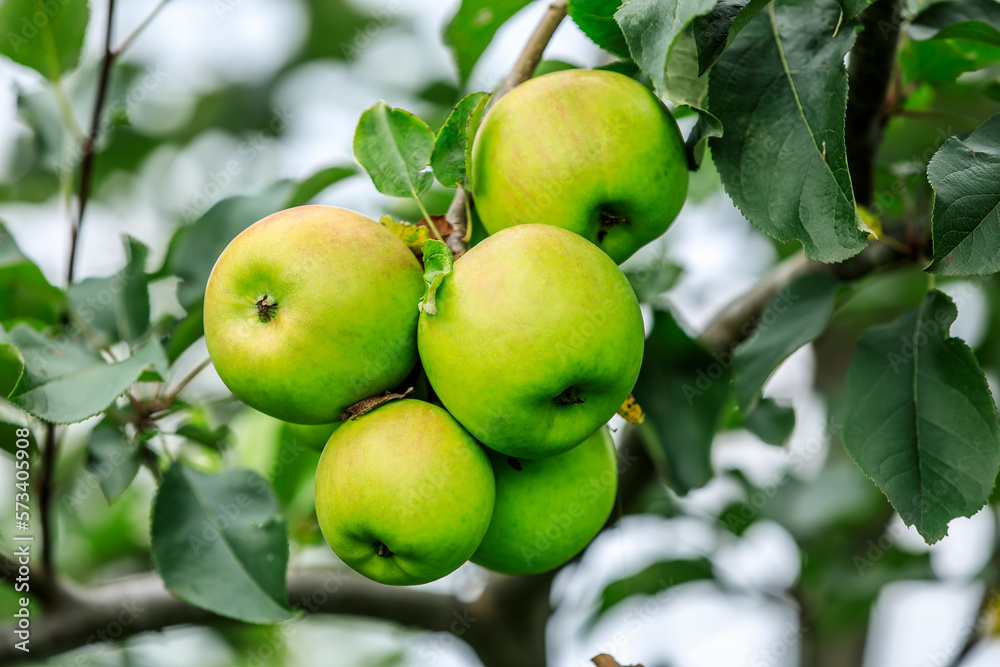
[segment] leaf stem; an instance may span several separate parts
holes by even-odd
[[[431,232],[436,239],[443,242],[444,240],[436,226],[431,216],[424,206],[418,195],[414,191],[413,197]]]
[[[171,392],[169,392],[165,398],[165,403],[168,406],[174,402],[179,394],[195,377],[211,363],[211,358],[206,358],[193,369],[183,378],[180,381]]]

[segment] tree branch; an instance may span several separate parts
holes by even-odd
[[[544,51],[558,27],[567,14],[567,0],[555,0],[549,7],[517,59],[510,73],[498,90],[491,97],[490,104],[493,104],[512,89],[530,78],[541,60]],[[467,250],[466,231],[468,226],[466,199],[468,195],[463,187],[459,187],[444,217],[454,228],[447,241],[449,248],[458,256]]]
[[[859,15],[862,29],[850,54],[849,78],[850,88],[846,113],[846,142],[848,161],[856,202],[869,207],[873,200],[875,185],[875,166],[884,126],[888,117],[885,109],[888,92],[892,81],[896,50],[902,20],[901,11],[902,0],[878,0]]]
[[[58,444],[55,425],[49,422],[45,422],[45,446],[41,454],[42,458],[42,463],[39,493],[39,510],[41,525],[42,568],[48,573],[54,572],[54,552],[52,535],[54,531],[52,524],[54,517],[51,506],[56,463],[58,452]]]
[[[115,0],[109,0],[108,7],[104,48],[104,55],[102,59],[89,134],[84,140],[81,146],[82,159],[78,198],[77,212],[71,223],[71,238],[69,260],[67,272],[67,286],[72,285],[74,277],[78,240],[91,189],[97,140],[100,129],[100,118],[107,94],[111,68],[119,52],[113,51],[111,45]]]

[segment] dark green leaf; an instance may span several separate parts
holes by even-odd
[[[927,170],[928,178],[935,192],[932,220],[932,238],[935,259],[927,270],[933,273],[952,275],[990,274],[1000,270],[1000,193],[996,186],[1000,176],[1000,113],[987,120],[964,139],[953,137],[947,140],[930,161]]]
[[[428,239],[422,246],[424,269],[425,292],[418,305],[418,309],[430,315],[436,315],[436,292],[447,275],[452,271],[453,263],[453,254],[446,244],[435,239]]]
[[[710,580],[714,578],[712,563],[706,559],[680,560],[661,561],[649,566],[638,573],[625,579],[614,581],[606,587],[602,593],[598,614],[603,613],[628,597],[635,594],[655,595],[671,587],[698,580]]]
[[[214,613],[252,623],[275,623],[293,618],[296,614],[288,607],[286,575],[289,554],[286,524],[270,486],[256,472],[234,468],[215,476],[174,463],[168,470],[154,501],[152,513],[152,555],[154,564],[169,591],[178,598]]]
[[[220,451],[226,447],[227,441],[231,432],[228,426],[222,425],[214,429],[209,426],[202,413],[196,413],[197,417],[177,428],[176,434],[215,450]]]
[[[10,401],[35,417],[60,424],[75,423],[102,412],[129,388],[147,368],[154,370],[161,378],[166,377],[167,363],[158,341],[152,339],[136,351],[129,359],[109,365],[88,347],[68,339],[50,339],[23,324],[10,331],[10,338],[18,347],[25,361],[25,373],[10,396]]]
[[[219,201],[192,224],[180,228],[171,240],[162,274],[178,276],[181,280],[177,294],[180,304],[189,311],[200,308],[209,274],[219,256],[233,238],[256,221],[285,207],[296,187],[290,181],[280,181],[253,195],[231,197]]]
[[[5,0],[0,7],[0,53],[21,64],[36,70],[51,81],[58,81],[64,73],[76,66],[81,52],[89,16],[88,0]]]
[[[761,391],[768,379],[781,363],[802,346],[814,340],[826,329],[840,283],[828,275],[819,273],[803,276],[777,292],[768,303],[761,315],[753,334],[736,349],[734,357],[734,391],[741,411],[748,415],[759,399]]]
[[[193,309],[184,317],[174,323],[170,330],[170,335],[166,342],[165,350],[168,360],[172,363],[178,359],[181,354],[204,335],[204,316],[203,309],[199,307]]]
[[[725,127],[725,136],[711,139],[713,157],[726,191],[754,226],[782,241],[801,240],[808,257],[826,262],[840,261],[858,253],[867,245],[867,234],[860,229],[847,162],[844,132],[848,80],[843,58],[854,43],[854,30],[834,31],[840,19],[841,7],[831,0],[788,0],[751,20],[710,72],[709,107]]]
[[[426,123],[416,116],[402,109],[393,109],[382,100],[365,111],[360,118],[353,141],[354,156],[371,178],[377,190],[386,195],[404,197],[416,197],[429,188],[432,182],[432,175],[428,168],[434,146],[434,135]]]
[[[473,92],[462,98],[456,105],[439,131],[435,140],[430,162],[434,175],[442,185],[452,188],[467,184],[467,165],[466,156],[468,146],[471,142],[467,132],[470,116],[480,104],[484,107],[489,94],[484,92]]]
[[[148,250],[144,244],[126,236],[126,249],[127,265],[120,271],[109,278],[89,278],[70,286],[68,294],[69,301],[75,311],[75,315],[85,326],[98,329],[109,335],[111,341],[122,339],[132,344],[148,331],[150,324],[149,280],[145,272],[145,266]]]
[[[298,184],[286,203],[285,207],[294,207],[307,204],[317,195],[330,186],[357,173],[356,167],[350,166],[332,166],[318,172]]]
[[[21,380],[25,369],[24,357],[21,352],[5,330],[0,326],[0,395],[5,398],[9,396]]]
[[[102,491],[109,503],[113,501],[128,488],[138,471],[140,464],[140,451],[137,443],[128,438],[116,422],[106,417],[93,430],[88,441],[86,467],[99,481]]]
[[[954,0],[930,5],[914,19],[910,27],[910,32],[913,38],[918,40],[935,39],[961,39],[981,42],[1000,47],[1000,4],[993,0]]]
[[[779,405],[771,399],[766,398],[759,401],[755,408],[744,419],[743,424],[746,429],[768,444],[780,447],[786,443],[794,430],[795,420],[795,414],[792,408]]]
[[[18,322],[25,321],[47,325],[57,323],[65,306],[66,298],[63,292],[50,284],[37,266],[23,255],[12,236],[4,225],[0,222],[0,323],[9,328]]]
[[[530,2],[528,0],[463,0],[458,11],[448,24],[444,33],[444,41],[452,50],[458,67],[459,79],[463,83],[468,79],[476,63],[491,41],[499,27]]]
[[[465,163],[467,166],[472,164],[472,150],[475,136],[480,125],[488,103],[490,98],[486,97],[480,99],[468,118],[466,129],[466,137],[472,138],[466,142],[465,151]],[[471,191],[472,185],[472,171],[467,169],[467,178],[466,189]],[[478,225],[473,224],[475,220],[470,220],[468,224],[472,225],[474,230]],[[476,242],[476,238],[472,238],[472,245]],[[476,214],[473,210],[473,218]]]
[[[644,440],[667,483],[678,493],[684,494],[707,483],[713,476],[710,457],[711,444],[730,394],[726,359],[718,360],[684,333],[668,311],[655,311],[653,329],[646,343],[641,371],[633,394],[646,414],[646,422],[640,427]]]
[[[665,89],[667,64],[671,49],[676,38],[694,17],[711,11],[715,4],[715,0],[629,0],[615,14],[615,18],[622,30],[628,44],[631,57],[650,78],[657,92],[662,93]]]
[[[768,4],[771,0],[720,0],[712,10],[707,14],[696,17],[693,22],[694,37],[697,43],[698,63],[697,72],[699,76],[708,70],[721,55],[732,43],[735,38],[747,23]]]
[[[952,299],[938,291],[931,291],[922,305],[886,325],[872,328],[861,337],[851,362],[844,391],[842,415],[844,445],[861,470],[881,488],[907,525],[914,525],[928,543],[935,543],[947,534],[948,521],[959,516],[971,516],[987,502],[1000,467],[1000,433],[994,401],[976,357],[964,342],[947,334],[958,313]]]
[[[629,58],[629,48],[621,29],[615,20],[615,13],[619,8],[624,0],[568,0],[568,14],[581,30],[595,43],[602,48],[620,57]]]
[[[17,449],[27,449],[30,457],[34,458],[38,451],[38,447],[35,436],[29,429],[27,415],[9,406],[0,416],[0,449],[15,457]],[[28,447],[17,447],[18,440],[28,440]]]
[[[664,96],[676,105],[689,107],[697,112],[699,117],[697,122],[686,142],[686,150],[690,169],[696,170],[702,162],[708,138],[722,136],[724,130],[719,120],[708,111],[708,77],[699,76],[695,41],[689,26],[676,39],[668,57],[665,82]]]
[[[849,19],[856,16],[874,2],[876,0],[838,0],[843,10],[845,19]]]

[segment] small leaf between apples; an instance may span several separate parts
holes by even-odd
[[[423,245],[422,252],[423,252],[425,272],[424,271],[425,292],[418,305],[420,310],[430,315],[437,315],[436,298],[436,293],[446,276],[451,273],[454,261],[452,253],[446,244],[435,239],[429,239]]]

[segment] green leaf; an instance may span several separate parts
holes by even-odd
[[[617,580],[606,586],[602,593],[598,614],[603,613],[628,597],[635,594],[655,595],[672,587],[693,581],[714,579],[713,567],[711,562],[703,558],[688,560],[682,559],[663,561],[650,565],[638,573],[621,580]]]
[[[175,434],[219,452],[226,448],[231,431],[227,425],[221,425],[214,429],[210,427],[202,410],[192,413],[191,421],[182,425],[176,429]]]
[[[484,115],[490,98],[485,96],[477,104],[470,114],[467,122],[466,131],[467,140],[465,148],[465,163],[467,166],[472,164],[472,151],[475,137]],[[468,181],[465,186],[466,190],[471,190],[472,186],[472,171],[467,169],[466,177]],[[471,225],[473,221],[470,219],[469,224]]]
[[[713,476],[710,457],[711,444],[730,395],[726,359],[719,360],[686,335],[668,311],[654,311],[653,329],[646,342],[642,366],[633,394],[647,416],[645,423],[639,427],[645,443],[665,480],[677,493],[684,494],[707,483]]]
[[[754,333],[734,351],[734,391],[741,411],[745,416],[753,410],[760,398],[761,391],[768,379],[781,363],[802,346],[816,339],[827,327],[840,283],[827,274],[817,273],[801,277],[777,292],[768,303],[761,315]]]
[[[50,325],[58,322],[66,303],[66,296],[62,291],[48,282],[39,268],[23,254],[5,225],[0,221],[0,322],[7,328],[21,321],[27,321],[44,325]]]
[[[699,118],[686,142],[689,168],[695,170],[701,165],[709,137],[723,136],[722,123],[708,111],[708,77],[699,76],[695,40],[689,26],[677,38],[669,54],[665,75],[664,96],[676,105],[690,107],[698,113]]]
[[[848,371],[841,414],[844,445],[863,473],[875,481],[908,526],[913,524],[929,544],[944,538],[950,519],[974,514],[987,502],[1000,467],[1000,434],[995,403],[973,352],[964,342],[947,334],[958,313],[950,297],[934,289],[920,306],[888,324],[870,329],[860,338]]]
[[[17,345],[25,361],[25,373],[9,398],[11,402],[35,417],[59,424],[75,423],[102,412],[129,388],[147,368],[154,370],[161,378],[166,377],[167,363],[162,349],[157,340],[150,340],[126,360],[113,364],[106,363],[88,347],[68,339],[50,339],[22,324],[10,332],[10,339]]]
[[[900,53],[900,66],[906,82],[950,83],[966,72],[971,72],[985,68],[1000,61],[1000,47],[978,41],[959,39],[933,39],[925,41],[905,41]]]
[[[436,302],[436,292],[447,275],[453,270],[453,254],[446,244],[435,239],[428,239],[422,246],[424,269],[425,292],[418,305],[418,309],[430,315],[437,315]]]
[[[189,311],[187,315],[173,323],[170,327],[169,337],[166,341],[165,351],[168,360],[171,364],[179,358],[182,353],[203,336],[204,332],[204,309],[196,307]]]
[[[36,70],[52,82],[58,81],[65,72],[76,67],[82,48],[89,16],[88,0],[5,0],[0,7],[0,53],[21,64]]]
[[[839,3],[844,13],[844,19],[850,19],[856,16],[874,2],[876,0],[838,0]]]
[[[839,262],[860,252],[867,245],[867,234],[860,229],[847,161],[844,132],[847,94],[847,74],[843,59],[855,40],[854,30],[843,29],[833,36],[840,17],[840,7],[831,0],[789,0],[753,18],[716,64],[710,73],[709,106],[725,127],[725,136],[711,140],[714,161],[727,192],[752,225],[783,242],[795,239],[802,241],[807,257],[825,262]]]
[[[365,111],[360,118],[353,141],[354,157],[370,176],[377,190],[386,195],[404,197],[416,197],[429,188],[432,182],[432,175],[428,168],[434,146],[434,135],[426,123],[416,116],[402,109],[395,109],[381,101]]]
[[[468,148],[471,143],[470,136],[467,131],[471,114],[479,107],[484,108],[489,94],[484,92],[473,92],[462,98],[456,105],[439,131],[435,140],[430,162],[434,175],[442,185],[452,188],[467,184],[468,164],[466,158]]]
[[[665,90],[667,62],[675,40],[685,27],[694,17],[711,11],[715,5],[715,0],[628,0],[614,15],[623,32],[632,58],[650,78],[657,92],[661,93]]]
[[[959,0],[961,1],[941,2],[930,5],[913,20],[910,26],[910,34],[916,40],[939,39],[962,39],[1000,46],[1000,4],[993,0]]]
[[[255,195],[238,196],[224,199],[218,202],[193,223],[178,229],[171,241],[161,275],[176,275],[181,279],[177,294],[180,304],[189,311],[200,308],[209,274],[219,256],[236,235],[260,219],[284,208],[294,192],[296,186],[288,181],[278,181]]]
[[[99,329],[110,335],[112,341],[121,339],[133,344],[150,329],[150,316],[149,281],[145,271],[145,265],[148,254],[146,246],[130,237],[126,237],[126,266],[113,276],[105,278],[89,278],[69,286],[68,297],[78,319],[83,321],[85,325]]]
[[[109,504],[127,489],[135,477],[140,467],[140,451],[137,443],[128,438],[117,423],[106,416],[93,430],[87,445],[86,469],[98,479],[103,493]]]
[[[701,75],[709,69],[719,57],[732,43],[735,38],[748,22],[768,4],[771,0],[720,0],[709,13],[695,18],[693,22],[694,37],[697,44],[698,64],[697,75]]]
[[[272,471],[271,480],[275,494],[282,506],[289,507],[302,487],[313,484],[322,447],[316,448],[309,447],[297,437],[291,425],[286,423],[282,426],[279,446],[273,464],[268,468]],[[311,507],[313,500],[311,496],[308,501]]]
[[[795,421],[795,414],[792,408],[779,405],[771,399],[766,398],[759,401],[755,408],[744,418],[743,425],[746,429],[768,444],[779,447],[783,446],[789,439],[794,429]]]
[[[154,501],[152,513],[152,555],[154,564],[169,591],[182,600],[220,615],[251,623],[275,623],[293,618],[297,614],[288,606],[286,576],[289,553],[286,524],[270,486],[257,473],[244,469],[231,469],[219,474],[209,474],[174,463],[168,470]]]
[[[529,0],[463,0],[458,10],[447,26],[444,33],[444,41],[452,49],[458,68],[460,82],[465,83],[469,77],[476,63],[491,41],[499,27],[525,6],[529,4]]]
[[[950,275],[983,275],[1000,271],[1000,192],[995,185],[1000,178],[1000,113],[986,121],[964,139],[950,137],[932,158],[927,169],[928,178],[935,192],[931,228],[935,260],[927,269],[931,273]]]
[[[301,181],[294,190],[285,204],[286,209],[307,204],[326,188],[357,173],[357,169],[353,166],[333,166],[324,169]]]
[[[621,5],[623,0],[568,0],[568,14],[586,36],[602,48],[624,59],[629,57],[629,48],[621,29],[615,20],[614,15]]]

